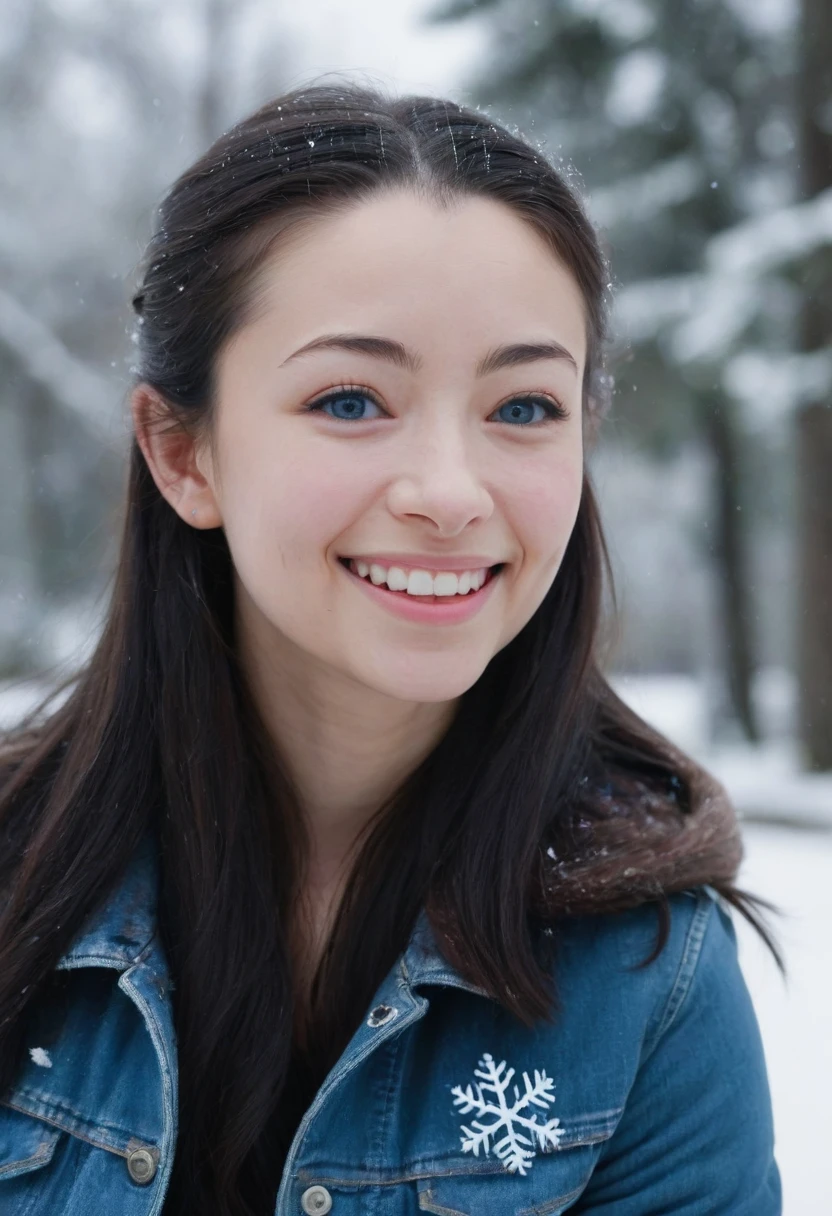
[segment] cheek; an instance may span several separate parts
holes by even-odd
[[[221,495],[224,527],[239,575],[257,599],[286,593],[323,569],[333,543],[348,521],[362,510],[363,497],[368,491],[368,483],[356,478],[348,460],[322,458],[321,452],[309,450],[304,444],[293,443],[291,434],[284,429],[278,442],[270,443],[261,431],[259,442],[238,443],[224,464]],[[275,571],[292,573],[293,581],[275,578]]]
[[[556,579],[579,509],[583,483],[582,459],[564,451],[553,460],[528,462],[521,477],[516,477],[503,498],[511,529],[521,549],[521,555],[516,577],[508,588],[507,610],[497,651],[510,643],[537,611]]]
[[[583,465],[579,456],[565,452],[548,461],[529,461],[520,475],[514,479],[506,500],[513,529],[522,546],[525,560],[533,564],[540,563],[553,575],[565,549],[577,516],[583,486]]]

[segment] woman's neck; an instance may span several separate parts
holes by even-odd
[[[303,1050],[307,1045],[312,985],[334,925],[360,836],[376,812],[433,749],[450,724],[454,705],[408,705],[375,696],[348,682],[330,678],[325,686],[284,666],[258,664],[254,692],[259,710],[300,795],[309,849],[302,884],[294,900],[288,932],[296,1010],[295,1042]]]
[[[372,816],[437,745],[452,721],[458,702],[408,703],[383,695],[343,673],[320,665],[260,621],[241,631],[240,659],[257,707],[300,796],[309,843],[307,883],[312,904],[323,907],[344,882],[353,845]]]

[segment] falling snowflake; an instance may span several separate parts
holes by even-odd
[[[510,1107],[507,1102],[506,1093],[516,1070],[511,1068],[506,1071],[506,1061],[496,1066],[492,1055],[485,1053],[474,1075],[481,1079],[473,1086],[455,1086],[452,1090],[455,1106],[459,1107],[463,1116],[474,1110],[479,1117],[470,1128],[462,1124],[462,1150],[478,1156],[481,1146],[487,1156],[492,1148],[509,1171],[525,1175],[538,1149],[557,1148],[563,1133],[559,1119],[553,1118],[544,1124],[538,1123],[536,1113],[530,1117],[520,1114],[531,1104],[544,1108],[556,1100],[553,1093],[554,1081],[542,1071],[534,1070],[534,1084],[525,1071],[522,1075],[526,1092],[521,1096],[517,1085],[513,1085],[514,1103]],[[492,1144],[492,1139],[504,1128],[506,1136]],[[478,1121],[487,1116],[495,1116],[490,1123]],[[483,1095],[487,1092],[494,1096],[492,1100]]]

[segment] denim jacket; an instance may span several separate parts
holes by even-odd
[[[738,965],[732,920],[708,887],[672,896],[670,941],[656,962],[637,970],[656,938],[655,909],[576,919],[560,930],[557,977],[564,1010],[551,1022],[528,1028],[461,976],[439,954],[425,915],[297,1129],[276,1199],[275,1216],[331,1212],[336,1216],[415,1216],[419,1211],[452,1216],[551,1216],[568,1210],[607,1216],[742,1216],[779,1216],[781,1205],[768,1086],[758,1026]],[[168,966],[154,930],[159,862],[148,838],[104,908],[85,927],[58,964],[66,985],[60,1012],[37,1017],[25,1033],[25,1062],[0,1108],[0,1215],[9,1216],[160,1216],[178,1139],[177,1066]]]

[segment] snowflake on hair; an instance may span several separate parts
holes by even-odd
[[[478,1156],[481,1147],[487,1156],[492,1149],[509,1171],[525,1175],[537,1151],[558,1148],[563,1133],[559,1119],[553,1118],[544,1123],[538,1123],[536,1113],[530,1117],[521,1113],[531,1105],[545,1108],[554,1102],[554,1081],[542,1071],[535,1070],[533,1084],[526,1072],[522,1074],[525,1090],[521,1096],[517,1085],[513,1086],[514,1104],[509,1106],[506,1095],[515,1072],[502,1061],[498,1066],[490,1054],[485,1053],[474,1073],[480,1080],[472,1085],[453,1087],[454,1103],[464,1116],[475,1110],[478,1117],[469,1127],[461,1125],[462,1150]],[[506,1134],[492,1143],[502,1129]],[[486,1124],[481,1120],[492,1117]]]

